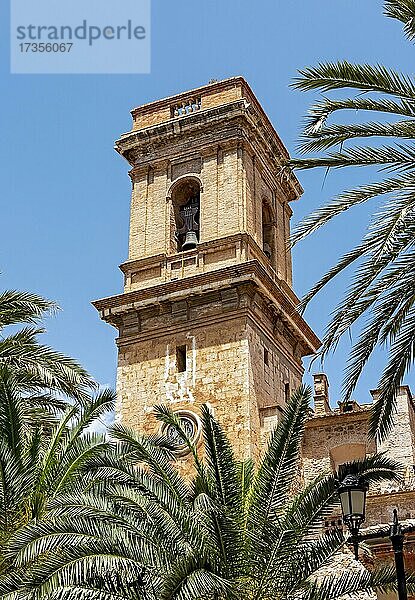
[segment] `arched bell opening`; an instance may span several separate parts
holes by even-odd
[[[275,228],[272,208],[270,206],[268,202],[265,199],[262,204],[262,248],[264,253],[270,261],[275,270]]]
[[[180,252],[190,250],[196,248],[200,238],[200,198],[201,186],[199,180],[190,176],[189,178],[184,178],[175,184],[171,192],[171,250],[174,252]]]

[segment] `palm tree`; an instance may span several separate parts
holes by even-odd
[[[310,109],[299,150],[304,154],[318,152],[318,156],[291,160],[291,166],[296,169],[378,166],[379,170],[391,174],[376,181],[343,192],[303,220],[293,235],[293,244],[309,235],[341,213],[376,197],[383,198],[381,206],[372,216],[365,235],[359,244],[344,255],[313,287],[302,301],[301,309],[338,274],[351,265],[355,265],[354,277],[347,292],[333,313],[324,336],[320,356],[323,361],[327,353],[335,349],[340,339],[359,320],[364,323],[352,348],[345,372],[343,387],[344,398],[349,399],[367,362],[377,346],[387,346],[388,359],[379,381],[380,398],[373,406],[370,429],[372,435],[382,439],[389,433],[396,395],[405,374],[413,363],[415,352],[415,315],[414,298],[415,256],[414,251],[415,225],[415,78],[398,73],[381,65],[355,64],[344,62],[324,63],[302,70],[293,85],[296,89],[328,91],[350,89],[355,93],[342,98],[321,97]],[[412,40],[415,36],[415,3],[411,0],[386,0],[385,14],[403,22],[406,35]],[[371,115],[366,122],[328,124],[328,119],[340,112],[350,110]],[[371,145],[364,144],[367,137],[373,140]],[[385,142],[377,143],[373,138],[383,138]]]
[[[32,396],[27,394],[27,386],[20,373],[16,375],[3,365],[0,369],[0,575],[6,576],[17,573],[10,539],[30,523],[46,523],[52,518],[57,506],[64,506],[61,501],[71,492],[94,488],[104,482],[106,477],[97,476],[97,468],[107,463],[111,450],[110,443],[104,434],[89,431],[91,424],[113,408],[114,396],[113,391],[105,390],[88,399],[83,398],[83,402],[70,404],[61,400],[56,401],[48,394]]]
[[[120,458],[100,469],[113,481],[99,501],[89,490],[70,494],[56,507],[53,520],[32,522],[18,531],[8,542],[20,575],[0,578],[0,595],[3,599],[15,597],[93,600],[179,600],[247,598],[254,600],[278,599],[331,600],[353,592],[375,588],[386,590],[393,589],[394,570],[369,573],[355,563],[355,569],[325,576],[318,570],[328,564],[344,543],[342,531],[320,535],[323,520],[337,505],[337,479],[332,473],[324,474],[297,495],[292,494],[298,478],[299,450],[309,409],[311,390],[302,386],[292,397],[259,465],[255,466],[251,460],[238,461],[223,430],[205,405],[202,412],[204,444],[203,456],[182,428],[177,416],[165,407],[156,407],[157,418],[175,428],[193,459],[194,475],[190,480],[183,478],[173,461],[172,443],[162,436],[145,437],[116,423],[110,430]],[[352,469],[368,482],[397,478],[398,464],[376,454],[362,461],[343,466],[337,476],[341,477]],[[408,577],[409,589],[414,588],[414,578]]]
[[[105,483],[105,475],[97,476],[96,470],[111,459],[111,446],[105,435],[90,431],[91,424],[113,408],[114,396],[113,391],[105,390],[91,394],[97,387],[90,375],[74,360],[38,342],[38,335],[44,331],[38,326],[43,317],[58,310],[55,304],[35,294],[10,290],[0,294],[0,330],[3,334],[0,340],[0,574],[7,576],[16,572],[13,552],[10,546],[10,539],[29,523],[45,522],[53,516],[52,506],[59,505],[62,497],[74,490],[95,489]],[[7,336],[7,330],[10,326],[12,330]]]
[[[58,310],[57,305],[33,293],[8,290],[0,294],[0,368],[4,367],[12,371],[15,377],[20,376],[29,384],[32,392],[35,388],[41,393],[47,390],[80,399],[88,396],[88,392],[95,387],[93,379],[75,360],[45,345],[40,344],[37,337],[45,331],[39,325],[43,317]],[[13,331],[4,336],[4,330],[12,325]],[[25,325],[19,329],[19,325]]]

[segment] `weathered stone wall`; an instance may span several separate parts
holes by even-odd
[[[292,279],[290,254],[286,247],[290,233],[289,220],[292,213],[274,180],[273,185],[275,192],[264,181],[252,148],[241,146],[235,141],[203,151],[197,156],[201,169],[198,175],[201,186],[200,203],[201,213],[199,239],[200,243],[216,240],[241,232],[246,232],[262,250],[262,202],[267,201],[274,214],[273,226],[275,241],[275,254],[272,258],[271,265],[279,278],[291,285]],[[178,178],[188,175],[193,176],[194,161],[188,160],[185,155],[181,162],[175,161],[175,172],[168,160],[153,162],[151,169],[135,169],[132,174],[132,194],[130,224],[129,261],[141,259],[162,254],[173,254],[177,251],[171,247],[172,231],[172,199],[169,195],[169,191]]]
[[[367,506],[367,511],[365,527],[369,527],[381,524],[391,523],[393,520],[393,510],[397,508],[400,520],[415,519],[415,488],[413,484],[407,486],[406,492],[404,486],[389,484],[389,488],[385,487],[382,493],[377,495],[368,497]]]
[[[161,336],[150,335],[145,339],[123,346],[120,350],[119,357],[117,394],[121,405],[121,415],[123,423],[146,433],[154,432],[157,425],[151,414],[153,404],[169,404],[173,410],[185,408],[199,413],[201,404],[208,403],[214,410],[215,414],[235,441],[238,456],[251,455],[251,443],[249,394],[248,347],[245,322],[243,318],[221,323],[212,324],[208,329],[202,326],[187,328]],[[176,346],[187,345],[187,371],[178,373],[176,361]]]
[[[386,440],[378,446],[378,450],[399,461],[406,467],[410,466],[412,470],[415,463],[414,450],[415,452],[414,437],[414,425],[415,415],[414,406],[409,388],[402,386],[399,390],[396,400],[396,409],[392,421],[392,428],[390,433]],[[377,391],[372,392],[375,402],[377,398]]]
[[[169,404],[173,410],[186,409],[199,413],[201,404],[208,403],[228,433],[238,456],[258,458],[269,431],[277,422],[286,398],[286,384],[292,390],[299,385],[302,375],[301,359],[293,357],[266,329],[266,324],[249,311],[242,309],[243,300],[239,300],[240,312],[233,310],[219,296],[211,295],[210,302],[206,297],[188,312],[187,308],[180,314],[180,307],[174,307],[174,313],[155,311],[142,312],[140,316],[141,330],[138,338],[124,335],[119,342],[119,358],[117,379],[118,417],[124,424],[148,433],[157,431],[158,426],[152,416],[152,407],[156,404]],[[186,345],[187,367],[184,372],[178,372],[176,348]]]
[[[117,381],[117,414],[125,424],[147,433],[158,430],[151,411],[154,404],[167,403],[175,410],[186,409],[199,413],[201,404],[208,403],[228,433],[238,456],[258,459],[269,432],[279,419],[281,410],[290,394],[302,382],[302,357],[315,351],[320,342],[295,310],[298,301],[291,287],[291,259],[287,245],[291,212],[288,203],[303,192],[294,175],[280,176],[281,159],[286,159],[288,154],[256,98],[243,78],[234,78],[137,108],[133,112],[133,131],[123,135],[116,143],[116,149],[130,162],[132,186],[129,256],[121,268],[125,276],[124,294],[95,303],[103,318],[118,328],[119,359]],[[199,242],[195,249],[178,253],[175,239],[177,211],[198,189],[200,193]],[[181,346],[186,346],[187,366],[179,369],[176,354]]]
[[[303,465],[305,482],[309,482],[321,473],[329,471],[335,466],[336,448],[345,449],[344,455],[353,458],[363,458],[365,454],[372,453],[376,450],[375,443],[368,440],[368,416],[367,412],[341,414],[335,413],[310,419],[307,423],[303,446]],[[362,457],[360,455],[359,448],[363,449]]]
[[[409,389],[405,386],[400,388],[390,434],[381,444],[377,444],[368,436],[369,405],[360,406],[353,402],[353,411],[342,413],[339,409],[324,411],[317,402],[318,414],[308,421],[303,446],[303,465],[305,481],[309,481],[318,474],[331,469],[346,461],[364,457],[377,451],[386,453],[388,457],[395,459],[402,465],[404,480],[400,487],[405,490],[414,483],[413,471],[415,462],[414,455],[414,422],[415,412]],[[382,493],[391,491],[391,483],[383,483],[372,487],[373,493]],[[373,392],[375,402],[378,395]]]

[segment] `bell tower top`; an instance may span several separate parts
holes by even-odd
[[[279,153],[287,159],[289,155],[285,147],[249,85],[244,78],[239,76],[213,82],[201,87],[139,106],[131,111],[133,122],[132,130],[134,131],[157,125],[201,111],[205,111],[242,100],[247,104],[251,104],[258,116],[262,121],[261,125],[266,127],[278,147]],[[298,194],[301,195],[302,189],[298,181],[293,177]]]
[[[290,202],[301,196],[302,188],[293,174],[281,169],[281,165],[288,157],[288,153],[250,87],[242,77],[234,77],[138,107],[132,111],[133,128],[116,142],[116,149],[132,166],[130,173],[133,184],[130,227],[129,258],[121,267],[125,275],[125,291],[132,291],[254,259],[258,260],[271,275],[292,287],[291,258],[287,245],[289,236]]]

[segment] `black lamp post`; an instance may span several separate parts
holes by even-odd
[[[347,475],[340,485],[338,492],[341,504],[343,516],[343,521],[348,527],[351,534],[354,550],[356,560],[358,560],[358,551],[359,533],[360,525],[365,521],[365,513],[366,495],[368,487],[357,475]],[[398,594],[399,600],[407,600],[407,590],[403,551],[404,535],[398,520],[397,510],[394,508],[394,519],[391,525],[389,535],[394,552],[396,570]],[[379,537],[386,537],[386,535],[382,535]]]
[[[398,596],[399,600],[407,600],[407,596],[406,579],[404,562],[403,549],[404,535],[398,520],[397,510],[394,508],[394,519],[390,531],[390,537],[394,553],[397,578],[398,592]]]
[[[365,512],[367,485],[365,485],[357,475],[347,475],[341,484],[338,490],[343,514],[343,521],[348,527],[350,531],[354,548],[355,557],[358,561],[358,537],[360,526],[365,521]]]

